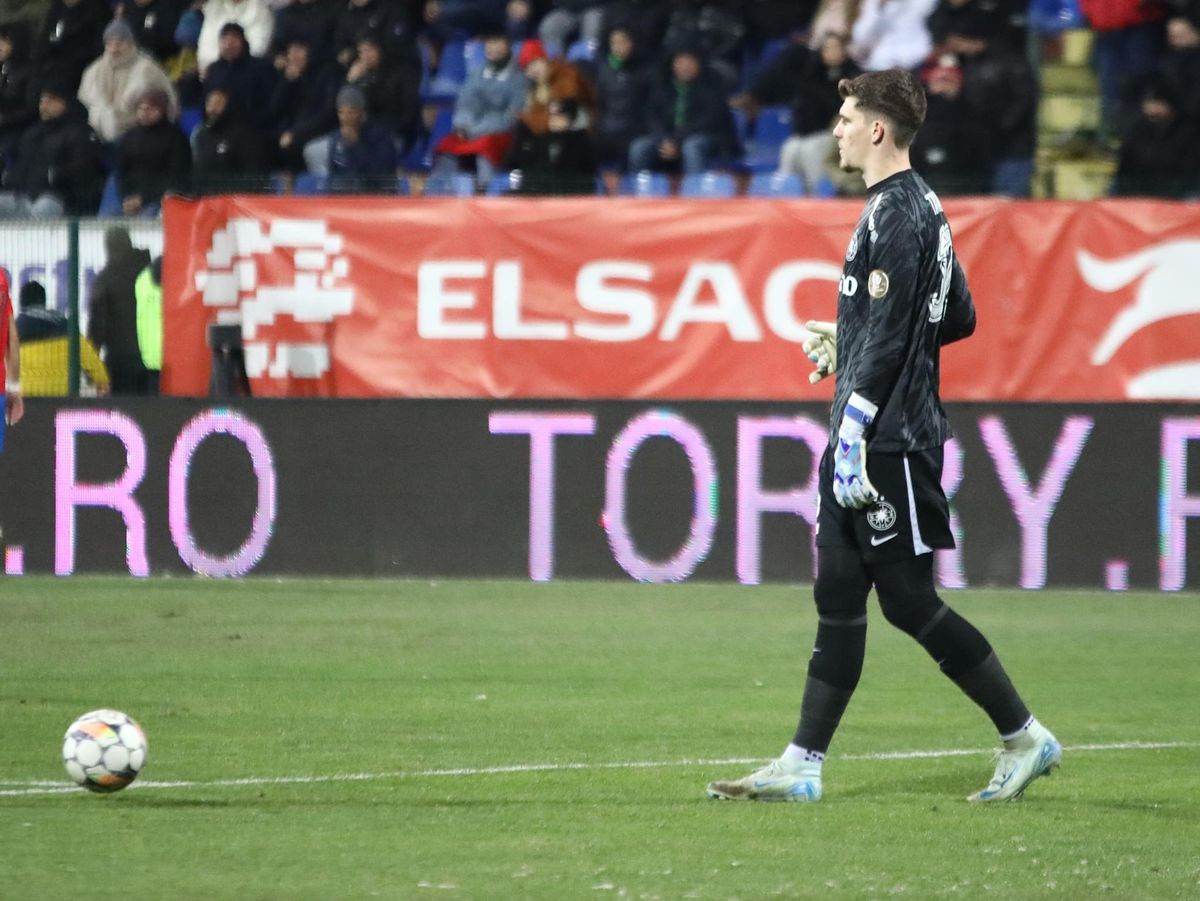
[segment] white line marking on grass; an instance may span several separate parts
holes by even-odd
[[[718,759],[684,759],[672,761],[632,761],[597,763],[581,762],[503,765],[486,767],[470,767],[367,773],[354,773],[306,776],[253,777],[204,781],[138,781],[128,790],[210,788],[256,786],[277,786],[425,778],[454,777],[546,772],[746,765],[765,763],[763,758],[741,757]],[[972,748],[961,749],[901,751],[838,755],[836,760],[857,761],[879,761],[933,759],[983,755],[993,751]],[[19,797],[75,793],[81,790],[77,786],[43,780],[0,780],[0,786],[18,786],[14,788],[0,788],[0,797]],[[1064,751],[1069,753],[1192,748],[1200,748],[1200,742],[1130,742],[1065,746]]]

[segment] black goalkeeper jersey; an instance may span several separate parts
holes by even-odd
[[[939,395],[941,345],[969,336],[975,328],[975,310],[963,272],[954,255],[950,229],[937,196],[915,172],[907,170],[891,176],[869,188],[867,202],[847,249],[838,298],[836,383],[829,442],[834,445],[848,398],[855,392],[880,408],[865,436],[870,450],[896,453],[921,450],[943,445],[952,435]]]

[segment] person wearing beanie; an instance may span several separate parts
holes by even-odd
[[[252,55],[244,27],[236,21],[229,21],[220,28],[218,39],[218,57],[202,71],[202,85],[206,93],[213,86],[218,85],[225,89],[228,101],[228,116],[251,124],[257,128],[268,130],[270,126],[270,109],[271,97],[279,76],[270,60]]]
[[[144,91],[138,99],[135,109],[136,123],[121,139],[117,149],[116,172],[117,189],[124,215],[157,215],[164,194],[169,191],[182,192],[189,187],[192,160],[190,146],[179,128],[167,119],[169,96],[162,88],[153,87]]]
[[[228,86],[210,81],[206,91],[204,120],[192,135],[193,186],[198,195],[262,190],[267,183],[269,140],[268,133],[253,122],[233,114],[234,102]]]
[[[137,102],[148,89],[157,88],[166,93],[168,100],[168,118],[174,122],[178,117],[179,108],[174,88],[165,71],[148,53],[139,50],[134,41],[132,29],[123,20],[115,19],[104,30],[104,53],[84,71],[78,97],[88,111],[88,121],[103,141],[115,142],[135,124]]]
[[[549,130],[550,105],[552,101],[570,101],[577,112],[572,127],[590,128],[594,124],[596,109],[596,93],[592,82],[574,64],[561,59],[550,59],[541,41],[536,39],[525,40],[518,57],[518,64],[530,82],[527,107],[520,117],[521,124],[533,135],[543,135]]]
[[[19,295],[19,312],[16,322],[20,345],[21,379],[24,396],[66,396],[69,392],[69,330],[67,316],[55,309],[47,309],[45,288],[39,281],[30,281],[22,285]],[[91,341],[80,335],[80,372],[100,394],[108,394],[109,375]]]
[[[312,142],[305,148],[305,159],[310,173],[328,177],[330,190],[337,192],[352,192],[377,190],[394,191],[398,160],[394,135],[382,124],[368,119],[366,98],[362,90],[352,84],[341,87],[336,97],[337,128],[323,138]]]

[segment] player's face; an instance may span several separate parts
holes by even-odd
[[[871,133],[874,125],[857,106],[857,100],[852,97],[845,99],[839,111],[837,122],[833,133],[838,145],[840,166],[843,170],[862,169],[871,141]]]

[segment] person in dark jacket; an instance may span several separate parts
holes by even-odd
[[[361,90],[366,99],[368,116],[377,123],[389,129],[404,147],[412,146],[421,128],[421,107],[420,96],[421,70],[419,58],[394,59],[382,39],[373,33],[365,32],[359,36],[354,57],[346,73],[345,84]]]
[[[111,390],[114,395],[143,395],[146,391],[146,372],[142,361],[137,332],[135,283],[141,272],[150,264],[151,256],[148,250],[134,247],[127,229],[123,226],[112,226],[105,231],[106,266],[96,275],[91,288],[87,336],[102,354],[111,379]]]
[[[303,149],[309,142],[330,130],[336,122],[334,102],[338,85],[328,70],[316,68],[311,64],[307,45],[303,41],[293,40],[286,50],[286,64],[273,92],[270,105],[275,139],[277,164],[288,171],[297,172],[304,170]]]
[[[383,125],[368,119],[366,100],[361,90],[353,86],[345,86],[339,92],[336,99],[338,128],[322,139],[312,142],[304,151],[309,170],[316,175],[329,175],[331,191],[394,190],[398,162],[395,141],[390,131]]]
[[[165,92],[157,88],[148,90],[139,98],[135,109],[136,125],[122,137],[117,150],[116,179],[123,212],[127,215],[156,215],[166,191],[183,192],[189,187],[192,162],[190,146],[179,128],[167,119],[168,99]]]
[[[631,143],[628,165],[632,171],[656,169],[681,170],[685,174],[702,173],[737,154],[739,148],[729,103],[729,95],[722,78],[703,66],[699,55],[695,50],[685,49],[676,52],[672,59],[670,77],[655,85],[651,93],[645,124],[646,132]]]
[[[634,35],[630,29],[622,25],[614,28],[608,34],[607,53],[603,53],[592,70],[597,92],[597,109],[595,129],[595,148],[599,163],[624,170],[628,162],[630,144],[642,131],[651,82],[651,74],[648,66],[642,64]]]
[[[180,19],[188,4],[183,0],[128,0],[122,6],[122,17],[132,29],[137,44],[163,65],[178,54],[180,49],[175,40],[175,32]]]
[[[826,165],[835,145],[832,129],[840,102],[836,86],[840,80],[857,76],[862,71],[848,56],[846,35],[830,31],[821,39],[818,51],[810,49],[798,34],[756,77],[747,98],[741,98],[751,112],[762,105],[790,105],[792,134],[780,148],[779,171],[800,175],[810,191],[824,177]]]
[[[347,70],[354,62],[359,41],[363,35],[370,34],[379,41],[385,56],[398,64],[411,65],[413,60],[419,69],[421,64],[416,38],[420,16],[415,3],[393,3],[388,0],[343,0],[343,4],[337,16],[333,40],[337,64]]]
[[[192,135],[193,185],[197,193],[204,194],[262,190],[267,182],[267,154],[269,143],[268,134],[251,123],[230,114],[231,99],[228,89],[219,85],[211,85],[206,93],[204,120]]]
[[[38,107],[40,120],[23,133],[16,147],[14,162],[5,173],[5,181],[0,194],[0,218],[7,216],[59,217],[65,214],[94,215],[98,207],[104,180],[102,146],[93,130],[87,125],[86,112],[66,87],[48,85],[41,90]]]
[[[112,16],[111,6],[104,0],[52,0],[34,47],[34,59],[39,83],[52,83],[72,92],[78,88],[84,69],[102,54],[104,47],[102,35]]]
[[[1200,136],[1200,129],[1179,115],[1180,102],[1160,78],[1148,80],[1142,88],[1138,117],[1128,124],[1122,140],[1112,192],[1115,196],[1141,196],[1179,199],[1200,194],[1200,166],[1195,149]]]
[[[579,109],[575,100],[556,99],[549,102],[548,130],[541,134],[534,133],[524,123],[517,125],[517,134],[505,157],[504,167],[512,171],[515,187],[512,193],[542,195],[596,194],[597,163],[590,135],[586,128],[576,127]]]
[[[986,121],[973,114],[962,95],[963,75],[953,54],[944,54],[921,75],[927,90],[927,110],[924,124],[910,147],[910,156],[913,167],[940,196],[971,194],[986,194],[990,191],[992,166]]]
[[[231,118],[246,121],[266,131],[270,126],[272,96],[279,77],[269,60],[251,55],[244,28],[238,22],[229,22],[222,26],[218,34],[218,56],[203,73],[203,85],[206,90],[211,86],[219,86],[226,92],[229,103],[228,113]]]
[[[274,28],[267,56],[273,60],[277,70],[282,71],[287,64],[288,45],[297,40],[309,48],[310,64],[320,70],[334,63],[334,36],[339,11],[337,0],[291,0],[288,4],[278,9],[275,14]]]
[[[38,117],[37,109],[38,103],[32,66],[29,59],[29,32],[21,23],[10,23],[0,26],[0,168],[6,154],[19,138],[22,131],[35,122]]]
[[[1196,89],[1200,82],[1200,0],[1192,0],[1191,5],[1186,7],[1187,15],[1182,13],[1172,16],[1167,24],[1167,48],[1159,63],[1159,74],[1165,87],[1170,91],[1180,104],[1178,112],[1183,119],[1195,126],[1200,127],[1200,90]]]

